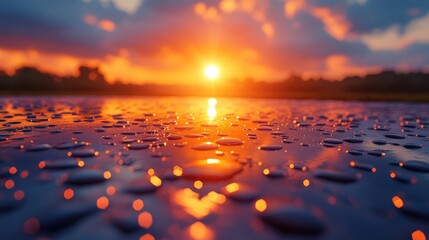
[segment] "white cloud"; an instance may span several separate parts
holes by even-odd
[[[365,5],[367,2],[367,0],[348,0],[347,2],[351,5],[355,4],[360,5]]]
[[[416,43],[425,44],[429,44],[429,13],[424,16],[416,19],[411,22],[406,26],[402,32],[399,25],[393,25],[388,28],[384,30],[376,30],[368,34],[362,35],[360,39],[368,48],[374,51],[397,51]]]
[[[130,15],[131,15],[135,14],[143,2],[143,0],[99,0],[103,7],[109,7],[112,2],[113,4],[113,6],[118,10],[125,12]],[[88,3],[92,1],[93,0],[82,0],[83,2]]]
[[[141,5],[143,1],[144,0],[111,0],[117,9],[127,13],[130,15],[131,15],[135,14]]]

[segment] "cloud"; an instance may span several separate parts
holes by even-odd
[[[367,45],[370,50],[377,51],[398,51],[403,49],[411,45],[416,44],[429,44],[429,13],[424,16],[416,19],[411,22],[401,32],[401,27],[396,24],[384,30],[375,30],[370,33],[361,35],[361,41]]]
[[[97,20],[97,18],[93,15],[85,15],[84,18],[84,22],[88,24],[89,25],[94,26],[98,28],[107,32],[111,32],[115,31],[116,27],[116,24],[112,21],[107,19]]]
[[[394,51],[399,50],[403,48],[410,43],[401,35],[400,30],[400,25],[393,25],[387,29],[383,31],[384,30],[376,30],[368,34],[361,35],[361,41],[368,46],[370,50],[377,51]]]
[[[287,18],[293,18],[297,12],[305,7],[305,0],[287,0],[289,1],[285,1],[284,8],[285,14]]]
[[[351,24],[343,14],[339,13],[337,13],[328,8],[324,7],[317,7],[312,9],[312,14],[317,18],[321,20],[325,26],[326,31],[334,38],[338,40],[342,40],[346,39],[348,33],[351,28]]]
[[[361,5],[365,5],[367,2],[367,0],[347,0],[348,4],[354,5],[353,4]]]
[[[301,11],[306,12],[310,14],[323,23],[326,31],[330,36],[337,40],[341,41],[346,39],[351,29],[352,25],[343,12],[330,7],[324,6],[319,6],[313,2],[308,2],[304,0],[289,0],[285,1],[284,8],[285,16],[290,19],[294,18],[297,12]],[[356,4],[354,3],[364,4],[366,1],[358,0],[354,0],[349,4]]]
[[[212,6],[208,6],[204,3],[203,2],[199,2],[194,5],[194,11],[196,15],[201,16],[204,20],[209,21],[219,21],[220,17],[216,8]]]
[[[350,58],[345,55],[338,54],[334,54],[329,56],[325,59],[326,71],[325,76],[334,79],[340,79],[345,76],[356,75],[364,75],[369,72],[373,71],[377,71],[382,70],[378,67],[370,67],[370,68],[363,66],[359,66],[352,63]]]
[[[143,0],[111,0],[116,8],[129,14],[130,15],[134,15],[142,4]]]
[[[272,38],[274,35],[274,28],[272,24],[268,22],[264,22],[262,25],[262,30],[264,33],[268,38]]]
[[[143,0],[99,0],[99,1],[104,7],[108,7],[112,4],[118,10],[126,13],[130,15],[134,15],[138,10],[142,4],[143,2]],[[92,0],[82,0],[83,2],[88,3],[92,2]]]
[[[221,0],[221,2],[219,4],[220,9],[224,12],[229,13],[233,12],[237,9],[238,5],[238,3],[234,0]]]
[[[99,20],[98,27],[101,29],[108,32],[112,32],[115,31],[116,28],[116,24],[112,21],[107,19],[104,19],[100,21]]]
[[[268,38],[273,38],[275,31],[275,29],[273,24],[267,20],[266,14],[269,4],[268,0],[223,0],[219,2],[218,6],[214,5],[209,5],[203,2],[196,2],[193,6],[194,13],[202,18],[206,21],[218,22],[229,14],[238,13],[244,13],[252,17],[253,20],[260,24],[260,28],[262,33]]]

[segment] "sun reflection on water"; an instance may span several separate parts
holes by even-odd
[[[211,229],[203,223],[198,221],[198,222],[193,223],[189,228],[189,235],[190,235],[192,239],[199,240],[199,239],[203,240],[213,239],[215,235],[212,229]]]
[[[214,119],[217,115],[216,104],[217,106],[217,100],[214,98],[209,98],[208,101],[208,105],[207,114],[209,118],[210,121],[214,120]]]
[[[186,189],[177,190],[174,194],[172,199],[176,204],[180,206],[189,214],[198,219],[202,219],[208,215],[212,212],[218,210],[219,205],[224,203],[226,201],[226,197],[222,194],[212,191],[206,195],[200,198],[200,195],[189,188],[184,188]]]
[[[218,159],[210,158],[206,160],[206,163],[209,164],[219,164],[220,162],[220,160]]]

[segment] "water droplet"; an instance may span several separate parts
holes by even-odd
[[[262,145],[258,147],[260,150],[271,151],[281,150],[282,148],[282,146],[278,145]]]
[[[357,180],[355,176],[351,174],[347,173],[340,172],[332,170],[325,170],[319,169],[314,172],[314,176],[321,179],[337,182],[342,183],[349,183],[354,182]]]
[[[201,134],[187,134],[183,136],[186,136],[184,137],[191,138],[200,138],[205,136]]]
[[[404,139],[407,138],[403,135],[397,134],[386,134],[384,135],[386,138],[397,139]]]
[[[429,220],[429,205],[426,204],[428,203],[423,203],[411,200],[403,200],[403,204],[401,207],[397,207],[399,210],[405,213],[410,216],[420,219]]]
[[[263,170],[263,174],[268,177],[273,178],[282,178],[286,176],[287,175],[287,171],[285,169],[274,167],[270,168],[266,168]]]
[[[126,233],[132,232],[141,229],[141,228],[138,223],[138,212],[124,211],[116,211],[110,214],[110,220],[114,226],[115,226],[120,230]]]
[[[158,141],[160,139],[157,137],[145,137],[140,140],[150,142]]]
[[[100,183],[106,181],[106,177],[105,179],[104,174],[102,171],[92,170],[83,170],[79,171],[68,174],[67,178],[65,182],[65,183],[69,184],[80,185],[84,185]]]
[[[363,141],[362,139],[354,138],[347,138],[342,140],[345,142],[352,143],[362,143]]]
[[[195,150],[213,150],[218,148],[219,146],[216,144],[212,142],[205,142],[203,143],[202,143],[198,145],[192,146],[191,148]]]
[[[391,172],[389,176],[393,179],[399,182],[404,183],[413,184],[417,182],[417,179],[407,174],[406,174],[399,172]]]
[[[81,158],[88,157],[94,157],[99,155],[99,153],[93,149],[82,149],[80,150],[76,150],[69,152],[69,154],[68,155],[72,157],[83,157]]]
[[[146,149],[150,147],[150,144],[146,143],[133,143],[129,145],[128,144],[128,148],[132,150],[141,150]]]
[[[66,159],[59,159],[57,160],[49,161],[45,161],[45,165],[43,169],[57,169],[59,170],[64,169],[75,168],[79,167],[78,162],[74,160]]]
[[[127,131],[125,132],[121,132],[122,135],[133,136],[137,135],[137,133],[133,131]]]
[[[410,160],[403,163],[403,167],[407,169],[422,172],[429,172],[429,163],[421,161],[415,160]]]
[[[379,149],[375,150],[373,150],[368,152],[369,155],[380,157],[386,156],[386,151]]]
[[[66,142],[55,146],[55,148],[63,150],[61,149],[70,149],[82,147],[87,145],[86,144],[85,142]]]
[[[377,145],[383,145],[387,144],[387,141],[380,139],[375,139],[377,140],[373,140],[372,142]]]
[[[49,210],[45,211],[38,217],[40,224],[41,230],[46,231],[55,231],[66,228],[72,225],[88,215],[96,211],[95,205],[89,204],[85,204],[81,202],[75,202],[71,201],[58,207],[50,207]]]
[[[15,201],[14,199],[10,198],[4,198],[4,197],[0,199],[0,210],[2,214],[5,213],[7,213],[11,211],[15,210],[21,206],[22,204],[22,202],[20,201]]]
[[[266,211],[262,212],[260,216],[263,221],[277,229],[286,233],[305,234],[318,234],[324,230],[324,226],[321,220],[320,220],[314,215],[305,209],[289,206],[280,206],[278,207],[269,207]]]
[[[350,164],[351,167],[354,168],[363,170],[371,172],[376,172],[376,168],[373,165],[359,162],[353,161],[351,161]]]
[[[256,129],[256,130],[263,131],[272,131],[272,128],[267,126],[261,126],[257,128]]]
[[[240,201],[252,201],[257,199],[260,195],[259,191],[258,191],[254,188],[248,185],[241,183],[237,183],[233,182],[235,183],[231,183],[224,187],[223,192],[227,197],[233,200]]]
[[[363,152],[359,150],[347,150],[346,152],[349,154],[357,156],[363,155]]]
[[[48,144],[37,144],[39,145],[34,145],[29,147],[28,149],[27,147],[27,151],[32,152],[40,151],[44,151],[48,150],[52,148],[52,146]]]
[[[194,128],[194,126],[192,125],[176,125],[174,128],[178,130],[190,130]]]
[[[423,147],[422,145],[413,143],[408,143],[401,145],[405,148],[410,149],[419,149]]]
[[[245,142],[242,140],[237,138],[227,137],[223,137],[220,139],[215,141],[216,143],[220,145],[231,146],[236,146],[241,145]]]
[[[183,177],[191,180],[218,181],[226,180],[231,178],[242,170],[242,165],[236,162],[222,160],[209,158],[209,159],[195,161],[189,164],[184,166],[183,171]]]
[[[151,182],[150,177],[143,177],[138,179],[131,181],[133,182],[128,183],[124,189],[127,192],[135,194],[143,194],[150,193],[154,192],[159,189],[160,184],[157,186],[155,186],[159,184],[155,184]]]
[[[338,144],[342,144],[343,142],[342,140],[334,138],[325,138],[327,139],[323,139],[323,143],[338,145]]]
[[[218,124],[210,123],[207,123],[199,125],[202,127],[206,127],[213,128],[218,127]]]
[[[182,136],[176,135],[170,135],[172,136],[168,136],[167,139],[170,140],[178,140],[182,139]]]

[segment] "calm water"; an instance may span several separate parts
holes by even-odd
[[[320,101],[184,98],[55,97],[0,98],[0,239],[124,239],[360,239],[422,239],[429,236],[429,130],[429,104]]]

